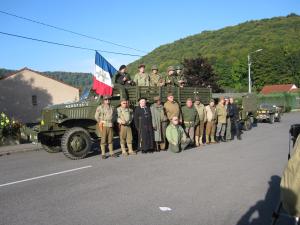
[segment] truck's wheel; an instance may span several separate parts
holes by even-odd
[[[271,125],[272,124],[273,124],[275,120],[274,114],[271,114],[269,120]]]
[[[52,139],[52,141],[48,139],[41,139],[41,144],[44,150],[49,153],[57,153],[61,151],[61,149],[60,145],[58,145],[57,141],[53,141]]]
[[[62,150],[65,155],[66,156],[71,159],[76,160],[84,158],[89,152],[91,148],[91,138],[88,132],[84,129],[80,127],[75,127],[66,131],[62,138],[61,142],[61,146]]]
[[[246,131],[251,130],[252,126],[251,120],[249,117],[244,123],[244,128]]]

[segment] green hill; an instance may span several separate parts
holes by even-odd
[[[247,54],[258,49],[263,49],[263,51],[252,54],[252,75],[254,87],[260,89],[264,84],[281,83],[295,83],[299,86],[300,78],[300,16],[295,14],[291,14],[285,17],[278,17],[247,22],[234,26],[227,27],[216,31],[204,31],[201,33],[178,40],[172,43],[160,46],[145,56],[129,65],[129,71],[132,75],[136,73],[138,64],[142,62],[149,66],[145,69],[150,69],[151,65],[157,65],[161,71],[165,71],[168,66],[180,64],[186,58],[195,58],[199,56],[205,57],[212,64],[216,74],[218,75],[218,83],[224,88],[229,88],[237,90],[245,90],[247,86]]]

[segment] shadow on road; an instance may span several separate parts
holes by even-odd
[[[271,218],[273,210],[275,210],[279,202],[280,196],[280,182],[281,178],[279,176],[275,175],[270,178],[269,185],[269,187],[264,199],[259,201],[254,205],[241,217],[237,223],[237,225],[266,225],[271,224],[272,220],[272,218]]]

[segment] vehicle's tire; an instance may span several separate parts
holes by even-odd
[[[271,114],[269,120],[270,124],[272,124],[276,121],[275,120],[274,114]]]
[[[91,138],[89,133],[84,129],[80,127],[75,127],[66,131],[61,140],[61,145],[62,151],[66,157],[67,157],[73,160],[84,159],[89,152],[91,148],[92,143],[91,142]]]
[[[252,126],[252,123],[250,118],[248,118],[244,123],[244,129],[247,131],[251,130]]]
[[[57,153],[61,151],[61,148],[59,144],[59,141],[57,140],[43,139],[42,137],[41,142],[42,147],[46,152],[51,153]]]
[[[281,122],[281,116],[280,113],[276,119],[276,122]]]

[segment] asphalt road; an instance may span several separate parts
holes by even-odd
[[[285,114],[281,123],[270,124],[266,123],[260,124],[250,131],[244,133],[243,140],[191,149],[179,154],[167,152],[133,156],[124,158],[101,160],[99,154],[79,161],[73,161],[64,157],[62,153],[50,154],[43,151],[20,153],[0,157],[0,225],[7,225],[35,224],[44,225],[112,225],[122,224],[151,225],[246,225],[270,224],[272,210],[276,207],[279,197],[279,187],[280,177],[287,162],[288,146],[288,131],[291,124],[299,123],[300,113]],[[168,207],[171,211],[161,211],[160,207]]]

